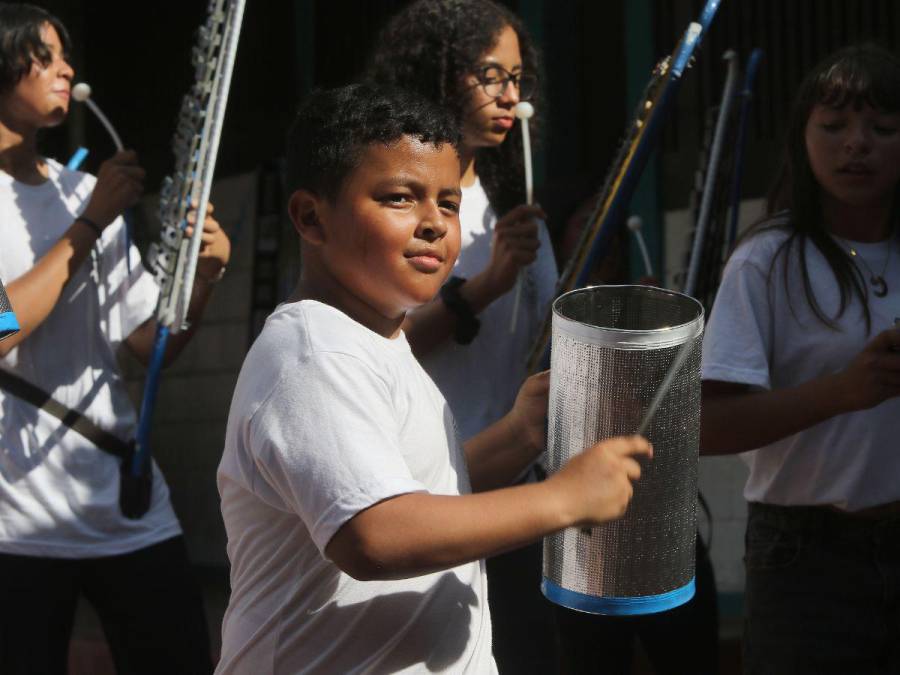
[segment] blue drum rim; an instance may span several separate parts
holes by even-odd
[[[678,607],[692,599],[695,594],[695,576],[686,585],[663,594],[627,597],[604,597],[588,595],[563,588],[544,576],[541,585],[542,594],[550,601],[570,609],[586,613],[619,616],[640,615],[657,613]]]
[[[0,313],[0,333],[15,332],[20,329],[16,316],[12,311]]]

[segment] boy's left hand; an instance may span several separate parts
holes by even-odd
[[[522,444],[534,452],[535,456],[544,451],[546,444],[546,423],[548,411],[548,403],[550,379],[550,371],[546,370],[530,377],[525,381],[520,389],[510,415],[513,426],[520,438]]]
[[[217,280],[222,270],[230,258],[231,247],[229,239],[220,225],[212,216],[213,206],[210,202],[207,206],[207,212],[201,236],[201,243],[197,265],[197,278],[203,281],[210,282]],[[192,211],[186,216],[189,224],[185,234],[192,237],[193,231],[193,225],[196,221],[196,211]]]

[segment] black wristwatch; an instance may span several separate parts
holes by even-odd
[[[478,333],[480,326],[480,322],[469,304],[462,296],[459,291],[460,287],[466,282],[465,278],[453,276],[440,288],[440,295],[444,305],[457,317],[453,335],[455,342],[464,345],[471,343]]]

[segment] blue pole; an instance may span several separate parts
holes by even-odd
[[[727,235],[726,250],[729,254],[737,237],[738,221],[744,165],[744,155],[746,144],[746,135],[748,126],[755,83],[763,55],[763,50],[757,48],[752,51],[747,64],[743,87],[741,93],[742,98],[739,121],[733,177],[729,198],[731,210]]]
[[[147,378],[140,413],[135,445],[135,452],[132,459],[131,474],[136,477],[140,476],[149,460],[150,450],[149,438],[153,411],[155,404],[159,386],[160,376],[163,364],[169,332],[169,328],[158,323],[151,358],[147,371]]]

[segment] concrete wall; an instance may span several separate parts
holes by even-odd
[[[701,458],[700,467],[700,490],[708,502],[712,515],[712,528],[701,519],[701,532],[706,540],[711,542],[710,554],[713,562],[719,593],[741,593],[744,588],[744,570],[742,561],[744,552],[744,535],[747,507],[742,492],[748,471],[745,464],[737,457]]]
[[[748,471],[746,466],[739,456],[720,457],[701,458],[700,467],[700,489],[709,504],[712,515],[711,529],[701,515],[701,531],[705,537],[711,534],[711,555],[715,570],[719,594],[740,594],[744,588],[743,553],[747,506],[742,494]],[[666,212],[665,219],[666,253],[665,285],[670,288],[680,288],[678,280],[683,277],[685,256],[690,245],[693,214],[687,209]],[[764,205],[762,199],[743,201],[739,214],[739,229],[742,231],[762,214]]]

